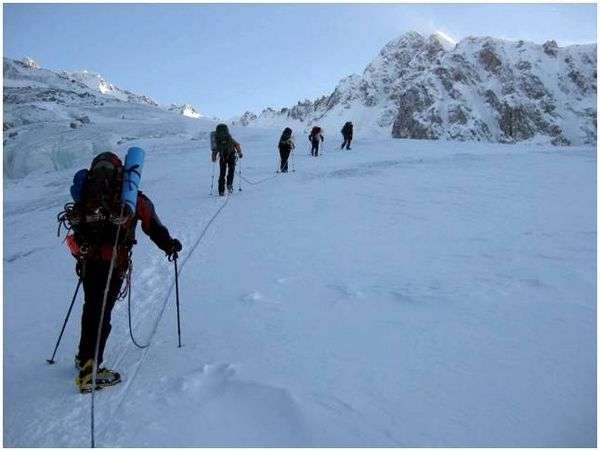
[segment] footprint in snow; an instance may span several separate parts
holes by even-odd
[[[228,380],[235,376],[236,372],[233,366],[227,363],[218,363],[216,364],[206,364],[200,369],[188,373],[180,379],[180,388],[183,393],[194,394],[202,396],[219,394],[220,388],[224,387]]]
[[[183,445],[187,446],[201,444],[206,446],[221,447],[234,444],[244,446],[261,447],[289,447],[310,446],[312,442],[310,431],[305,421],[303,413],[292,394],[287,389],[255,381],[243,380],[238,376],[234,367],[227,363],[207,364],[201,368],[191,372],[179,379],[180,394],[174,398],[178,411],[184,413],[180,418],[179,428],[194,432],[186,437]],[[215,424],[231,425],[231,427],[215,428]]]

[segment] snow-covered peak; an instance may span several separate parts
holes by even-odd
[[[40,67],[38,63],[36,61],[29,57],[24,57],[21,61],[22,65],[29,69],[39,69]]]
[[[86,70],[70,72],[64,71],[63,74],[82,83],[91,89],[106,95],[110,95],[126,101],[127,96],[118,88],[106,80],[99,74],[95,72]]]
[[[79,71],[62,71],[60,74],[64,77],[74,80],[94,91],[102,94],[122,101],[149,104],[153,106],[159,106],[156,102],[148,96],[136,94],[127,90],[122,89],[112,84],[99,74],[93,71],[85,70]]]
[[[423,44],[426,39],[423,35],[415,31],[409,31],[405,33],[396,38],[390,41],[385,45],[381,51],[382,54],[392,49],[395,49],[399,47],[409,47]]]
[[[197,119],[203,117],[205,116],[201,113],[190,104],[184,104],[180,105],[176,104],[171,104],[168,108],[169,111],[175,112],[184,116]]]
[[[442,46],[446,51],[450,51],[454,49],[457,43],[457,41],[442,31],[437,29],[436,32],[430,36],[430,39],[436,39]]]

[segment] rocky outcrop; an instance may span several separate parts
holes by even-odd
[[[424,104],[417,102],[410,107],[399,105],[397,117],[392,128],[392,135],[399,138],[442,137],[452,139],[483,139],[501,142],[516,142],[534,139],[558,145],[596,144],[596,70],[595,45],[561,48],[552,40],[541,46],[521,41],[516,43],[488,38],[468,38],[460,42],[451,52],[444,51],[428,71],[432,75],[424,75],[418,79],[428,79],[431,102]],[[398,97],[404,101],[413,101],[414,97]],[[564,66],[556,65],[556,59],[563,59]],[[424,117],[434,118],[425,122]],[[444,123],[438,123],[441,116]]]
[[[550,55],[548,56],[556,57],[558,53],[558,46],[555,40],[549,40],[544,43],[542,47],[545,54]]]
[[[417,113],[427,110],[433,104],[433,100],[429,95],[425,86],[418,86],[420,87],[411,88],[402,94],[399,100],[400,107],[392,128],[392,133],[394,137],[403,138],[426,139],[434,139],[438,138],[430,122],[420,120]],[[441,121],[436,120],[437,124]]]
[[[498,57],[490,47],[487,46],[480,50],[479,54],[479,58],[482,65],[487,71],[494,73],[498,73],[499,68],[502,66],[502,63]]]

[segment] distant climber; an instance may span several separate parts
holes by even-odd
[[[351,150],[350,145],[353,138],[353,126],[352,122],[348,121],[350,122],[346,122],[341,130],[344,140],[342,144],[340,150],[344,149],[345,146],[347,150]]]
[[[280,138],[278,146],[280,155],[280,172],[284,173],[288,173],[288,160],[291,153],[295,147],[292,134],[292,129],[288,127],[284,129],[284,130]]]
[[[218,183],[219,196],[224,196],[225,192],[225,182],[229,193],[233,193],[233,183],[237,158],[242,158],[243,156],[240,145],[230,134],[226,124],[219,124],[214,132],[211,132],[211,138],[212,160],[214,163],[219,157],[220,167],[220,173]]]
[[[320,142],[324,142],[324,138],[322,130],[319,126],[314,126],[311,131],[309,136],[309,140],[311,143],[311,155],[316,157],[318,155]]]

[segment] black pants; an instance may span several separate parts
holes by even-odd
[[[281,163],[280,164],[280,171],[283,172],[288,172],[288,162],[291,151],[291,148],[286,146],[280,146],[279,149]]]
[[[341,148],[342,150],[345,146],[348,151],[350,148],[350,146],[352,139],[351,137],[344,137],[344,141],[342,145],[341,144]]]
[[[81,321],[81,334],[78,357],[82,364],[94,357],[105,287],[107,282],[110,262],[89,260],[86,264],[85,271],[83,275],[83,285],[85,296]],[[103,360],[104,349],[111,330],[111,314],[123,281],[123,274],[115,268],[112,276],[107,298],[100,338],[98,360],[98,366]]]
[[[320,143],[319,140],[312,140],[311,143],[312,144],[311,153],[312,156],[318,156],[319,146]]]
[[[225,190],[225,180],[227,180],[227,186],[232,188],[234,178],[236,162],[235,153],[227,157],[223,157],[219,160],[220,164],[220,174],[218,182],[218,186],[219,194],[224,194]]]

